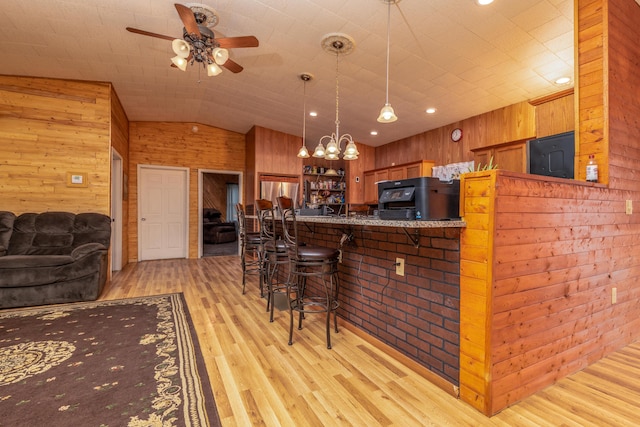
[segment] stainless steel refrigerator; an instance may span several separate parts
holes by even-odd
[[[261,181],[261,198],[272,201],[275,207],[277,204],[277,197],[281,196],[285,196],[293,199],[294,207],[299,207],[298,192],[299,183],[280,181]]]

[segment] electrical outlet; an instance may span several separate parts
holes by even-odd
[[[339,250],[338,262],[341,263],[342,263],[343,257],[343,255],[342,250]]]
[[[625,211],[625,212],[627,215],[631,215],[633,211],[632,200],[626,200]]]
[[[612,289],[612,304],[616,304],[617,302],[617,289],[618,288],[614,287]]]
[[[404,264],[405,260],[402,258],[396,258],[396,274],[400,276],[404,276]]]

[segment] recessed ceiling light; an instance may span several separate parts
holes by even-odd
[[[476,0],[476,3],[481,6],[490,4],[495,0]]]
[[[431,108],[427,108],[426,111],[427,114],[434,114],[436,112],[436,108],[430,107]]]
[[[379,135],[378,134],[378,132],[374,130],[370,132],[370,135],[375,136]]]
[[[568,84],[571,80],[569,77],[561,77],[555,80],[555,84],[562,85]]]
[[[314,117],[315,117],[319,114],[318,113],[314,111],[310,111],[309,114],[309,116]]]

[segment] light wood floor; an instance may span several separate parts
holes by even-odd
[[[455,398],[345,328],[332,336],[333,348],[326,350],[322,319],[317,316],[309,316],[302,331],[294,330],[294,345],[287,346],[288,312],[276,312],[275,323],[269,323],[264,300],[260,299],[255,278],[251,278],[246,295],[241,295],[239,257],[230,256],[187,260],[149,261],[129,265],[113,277],[101,299],[112,299],[178,292],[184,292],[206,361],[218,409],[224,426],[483,426],[637,426],[640,422],[640,347],[638,342],[575,374],[490,418],[484,416],[463,402]]]

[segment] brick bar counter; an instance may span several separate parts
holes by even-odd
[[[340,281],[339,316],[413,360],[456,387],[459,385],[460,263],[460,230],[467,225],[462,221],[395,221],[364,218],[311,217],[298,216],[298,230],[304,242],[342,249],[342,262],[339,266]],[[396,275],[395,258],[405,259],[404,276]]]

